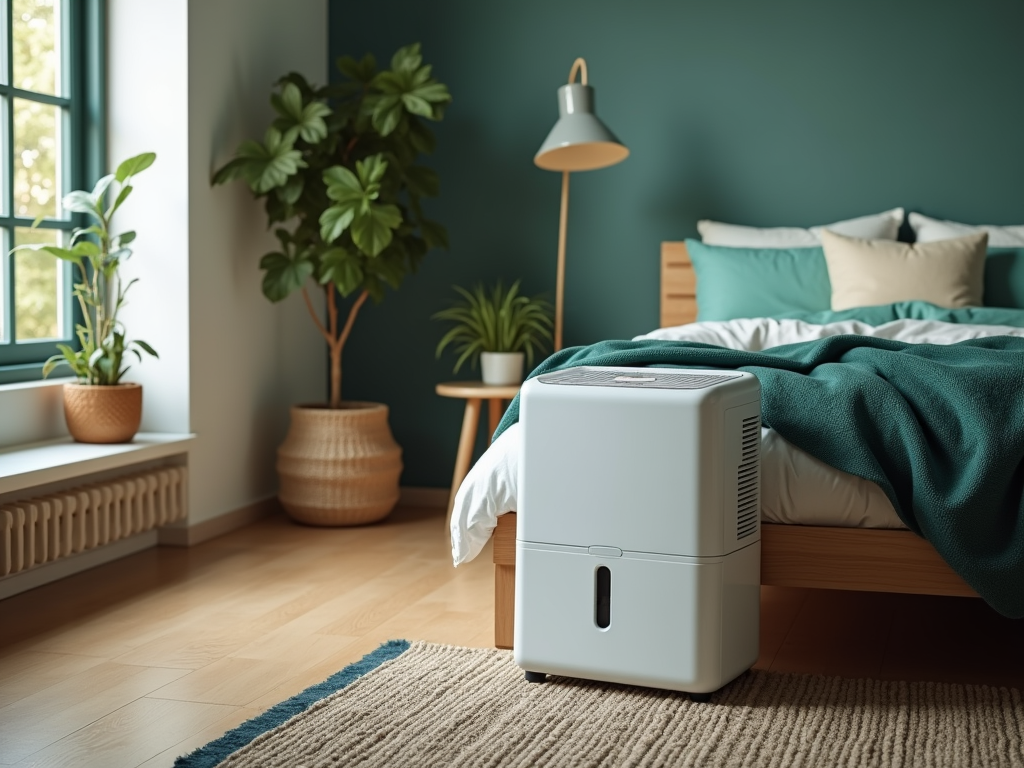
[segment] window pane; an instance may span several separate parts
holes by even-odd
[[[10,256],[8,254],[9,247],[8,230],[4,229],[0,231],[0,342],[9,342],[9,330],[7,326],[8,308],[8,298],[10,294],[8,287],[8,274]]]
[[[52,217],[59,216],[60,165],[59,161],[61,108],[22,99],[14,99],[14,212],[16,216],[35,218],[41,215]]]
[[[62,262],[48,253],[25,250],[13,253],[15,261],[15,328],[18,341],[63,338]],[[31,243],[60,244],[60,231],[23,228],[16,228],[15,233],[16,246]]]
[[[14,67],[13,85],[22,89],[56,95],[62,95],[59,91],[60,85],[60,0],[12,0],[13,63]]]

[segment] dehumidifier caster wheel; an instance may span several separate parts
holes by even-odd
[[[694,693],[690,692],[689,695],[690,700],[697,703],[704,703],[709,702],[712,694],[710,692],[706,693]]]
[[[546,673],[533,672],[529,671],[525,671],[524,675],[527,682],[532,683],[542,683],[546,682]]]

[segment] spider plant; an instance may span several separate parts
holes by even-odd
[[[456,323],[441,339],[436,350],[437,358],[451,344],[458,356],[454,369],[456,374],[468,358],[474,369],[482,352],[525,352],[528,365],[532,369],[535,351],[542,351],[552,338],[551,304],[540,297],[531,298],[519,293],[520,281],[516,280],[507,290],[500,280],[489,293],[480,283],[470,291],[458,286],[452,287],[464,300],[433,315],[433,319]]]

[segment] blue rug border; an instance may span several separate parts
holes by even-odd
[[[324,698],[344,688],[378,667],[404,653],[412,644],[406,640],[388,640],[360,660],[347,666],[327,679],[274,706],[260,715],[241,724],[221,737],[186,755],[178,757],[174,763],[174,768],[213,768],[234,752],[250,743],[258,737],[282,724]]]

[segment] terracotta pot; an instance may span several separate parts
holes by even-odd
[[[278,452],[277,468],[280,482],[279,498],[287,513],[296,521],[317,526],[345,526],[372,523],[384,518],[397,503],[399,496],[399,477],[402,471],[401,448],[395,443],[388,425],[388,409],[385,405],[366,402],[346,402],[340,410],[314,406],[297,406],[292,408],[290,429]]]
[[[139,428],[142,412],[142,386],[137,383],[125,383],[114,385],[87,385],[67,382],[63,388],[64,409],[68,430],[76,441],[87,443],[121,443],[131,441]]]

